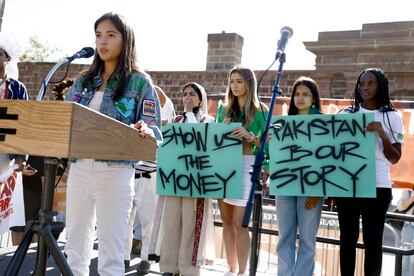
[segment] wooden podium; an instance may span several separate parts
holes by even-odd
[[[156,139],[138,137],[136,129],[81,105],[72,102],[52,101],[29,101],[1,100],[0,105],[0,152],[44,156],[48,157],[85,158],[103,160],[136,160],[155,161],[156,149]]]
[[[63,275],[73,275],[67,263],[54,238],[53,233],[59,233],[64,229],[64,224],[60,222],[53,222],[53,200],[55,179],[57,166],[59,162],[58,158],[79,158],[103,160],[135,160],[156,161],[156,140],[152,138],[142,138],[138,136],[136,129],[86,107],[73,102],[51,101],[32,101],[0,100],[0,152],[16,154],[25,154],[41,156],[45,156],[45,181],[39,220],[32,222],[8,266],[4,275],[17,275],[35,232],[40,236],[37,251],[36,266],[34,275],[45,275],[47,260],[50,252]]]

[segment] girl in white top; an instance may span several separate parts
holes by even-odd
[[[359,75],[354,92],[354,104],[344,111],[351,113],[367,113],[371,112],[375,114],[375,121],[368,123],[366,130],[376,133],[376,198],[336,198],[340,230],[340,267],[342,276],[354,276],[356,245],[359,234],[359,218],[362,217],[362,225],[365,250],[365,258],[364,267],[365,275],[380,275],[382,264],[382,243],[385,218],[392,196],[392,182],[390,176],[389,163],[396,164],[402,156],[401,146],[403,142],[403,126],[400,114],[395,111],[390,101],[388,79],[386,75],[380,68],[370,68],[365,70]]]

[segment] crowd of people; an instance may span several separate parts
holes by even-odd
[[[201,266],[214,262],[215,252],[206,249],[214,247],[211,199],[173,196],[156,196],[157,163],[148,161],[79,159],[71,161],[67,168],[66,227],[67,242],[64,250],[69,266],[75,275],[88,275],[95,235],[98,239],[98,274],[103,275],[123,275],[129,263],[131,251],[140,250],[141,261],[137,267],[137,275],[148,274],[155,259],[164,275],[199,275]],[[105,13],[94,24],[96,51],[90,68],[78,76],[64,99],[78,103],[135,128],[141,138],[152,137],[162,143],[162,125],[169,124],[241,123],[240,127],[233,129],[230,135],[242,141],[243,167],[242,199],[226,198],[217,200],[223,224],[223,238],[228,268],[226,276],[246,275],[251,243],[248,229],[241,226],[251,187],[250,171],[261,142],[269,139],[261,139],[269,109],[259,99],[255,74],[249,67],[237,66],[229,71],[224,103],[219,103],[216,119],[209,114],[206,91],[200,83],[190,81],[181,88],[183,111],[176,115],[172,101],[168,96],[137,63],[134,31],[123,16],[115,13]],[[376,198],[336,198],[340,229],[340,269],[343,276],[354,276],[357,243],[359,235],[359,220],[361,215],[365,250],[364,275],[380,275],[382,264],[382,240],[385,218],[392,197],[389,164],[396,164],[401,157],[404,131],[401,117],[390,102],[388,77],[385,72],[377,68],[369,68],[360,73],[356,81],[352,105],[342,113],[374,113],[376,119],[367,125],[366,131],[376,133]],[[279,233],[277,249],[278,275],[313,275],[315,263],[316,239],[324,198],[303,196],[277,196],[275,200]],[[41,158],[30,156],[25,166],[26,156],[10,156],[6,160],[15,160],[15,172],[23,171],[24,195],[26,207],[26,221],[34,219],[40,207],[41,189]],[[288,115],[322,114],[319,88],[313,78],[302,76],[293,83]],[[0,86],[2,99],[27,99],[27,92],[23,84],[8,76],[3,67],[11,60],[8,47],[0,41]],[[263,171],[268,173],[268,165],[264,163]],[[11,229],[18,233],[22,231],[21,227]],[[27,165],[35,165],[37,172]],[[27,177],[37,175],[36,179]]]

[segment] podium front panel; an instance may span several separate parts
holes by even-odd
[[[86,158],[106,160],[138,160],[155,161],[156,151],[156,139],[138,137],[137,131],[133,128],[93,110],[72,102],[46,101],[0,100],[0,152],[8,153],[36,155],[50,157]]]

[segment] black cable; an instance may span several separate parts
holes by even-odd
[[[49,81],[49,83],[54,84],[60,83],[61,82],[66,79],[66,78],[68,74],[69,67],[71,63],[69,61],[66,65],[65,75],[64,76],[61,80],[52,82],[53,81]]]
[[[255,256],[257,261],[255,270],[257,271],[258,264],[260,260],[259,261],[260,254],[261,240],[261,236],[262,230],[261,232],[262,227],[263,213],[262,204],[263,206],[263,193],[262,195],[262,201],[260,205],[261,210],[260,214],[259,223],[259,228],[257,241],[258,241],[257,245],[256,256]]]
[[[267,118],[265,117],[263,108],[262,104],[262,100],[261,100],[259,91],[261,83],[264,77],[270,69],[275,63],[277,60],[275,59],[272,63],[263,73],[257,83],[257,93],[259,101],[260,108],[262,112],[262,115],[265,121],[266,121]]]
[[[257,83],[257,87],[256,89],[259,102],[259,104],[262,116],[263,116],[264,121],[268,120],[267,119],[264,112],[262,102],[259,91],[261,83],[264,77],[270,69],[275,63],[277,60],[276,58],[272,63],[263,73],[259,79]],[[265,159],[269,159],[268,156],[265,156]],[[273,111],[268,111],[271,112]]]
[[[56,189],[56,188],[60,182],[62,178],[64,173],[62,173],[59,178],[55,184],[54,188]]]
[[[255,254],[254,259],[258,261],[255,264],[255,268],[256,272],[258,266],[260,253],[261,237],[261,233],[260,229],[262,229],[262,225],[263,213],[262,209],[263,201],[263,193],[261,197],[262,198],[262,202],[260,202],[260,206],[261,212],[260,210],[259,226],[258,224],[259,229],[257,239],[257,246]],[[264,77],[277,60],[276,58],[272,63],[263,73],[259,79],[257,83],[257,87],[256,89],[259,102],[260,108],[264,121],[268,120],[267,119],[264,112],[261,98],[260,97],[260,93],[259,91],[261,83]],[[260,183],[255,184],[260,186]],[[273,112],[271,111],[269,110],[269,112]],[[262,165],[264,164],[259,164]]]
[[[390,131],[394,141],[396,142],[394,143],[401,143],[397,141],[394,135],[394,134],[401,135],[403,134],[398,132],[397,132],[393,130],[391,125],[388,113],[388,111],[384,111],[383,114],[383,121],[386,128],[387,129]],[[386,115],[389,127],[386,124],[384,118],[384,112]],[[395,109],[394,111],[396,112]]]
[[[63,176],[63,172],[62,174],[57,181],[54,186],[54,189],[56,189],[56,188],[60,182]],[[32,220],[35,221],[33,220],[38,220],[39,218],[39,212],[37,212],[35,216]]]

